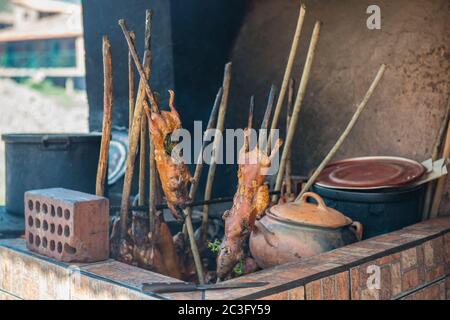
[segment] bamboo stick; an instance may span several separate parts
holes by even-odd
[[[141,79],[141,83],[143,83],[144,92],[145,92],[150,102],[153,112],[159,112],[159,108],[153,92],[148,82],[148,77],[145,72],[144,68],[140,62],[140,58],[133,43],[128,29],[126,23],[124,19],[119,19],[119,25],[122,30],[129,48],[129,51],[133,59]]]
[[[191,214],[192,216],[192,207],[189,206],[183,210],[185,218],[185,223],[183,226],[183,231],[184,235],[187,231],[189,239],[198,277],[200,284],[204,283],[204,277],[200,254],[195,237],[195,232],[193,228]],[[207,143],[203,142],[201,151],[197,159],[197,163],[190,189],[189,196],[194,201],[196,193],[198,189],[198,185],[200,178],[203,166],[203,150],[206,144]],[[207,130],[211,129],[214,124],[217,114],[222,94],[222,88],[220,88],[218,93],[217,93],[207,126]]]
[[[127,224],[130,201],[132,180],[134,173],[134,163],[135,165],[137,147],[139,142],[143,105],[145,98],[144,80],[141,77],[139,84],[135,107],[134,110],[133,123],[130,131],[129,132],[129,143],[123,189],[122,195],[120,216],[121,232],[121,238],[124,239],[127,233]],[[152,12],[147,9],[146,14],[145,41],[144,62],[145,74],[149,77],[150,73],[151,55],[150,46],[152,18]]]
[[[230,62],[225,65],[223,83],[222,87],[223,91],[219,112],[216,129],[216,133],[222,133],[224,129],[225,116],[227,110],[231,75],[232,63]],[[210,164],[209,168],[207,181],[205,189],[204,200],[206,201],[211,199],[212,189],[216,168],[216,164],[218,156],[218,150],[221,142],[222,134],[216,134],[214,139],[213,146],[213,157]],[[204,234],[206,233],[208,227],[209,209],[209,205],[203,205],[203,213],[201,229],[201,233]]]
[[[250,99],[249,112],[247,126],[247,132],[245,133],[244,140],[244,148],[245,152],[248,152],[249,151],[250,143],[250,139],[251,135],[250,131],[252,128],[253,118],[254,114],[255,98],[253,94]]]
[[[299,117],[299,115],[309,79],[312,65],[314,59],[316,47],[320,36],[321,22],[316,21],[312,35],[310,44],[307,55],[306,60],[301,79],[296,99],[293,110],[289,127],[287,130],[286,139],[283,150],[275,186],[275,190],[279,191],[281,188],[284,176],[287,157],[292,144]],[[276,195],[271,198],[274,203],[278,200],[278,196]]]
[[[291,78],[289,82],[288,97],[286,113],[286,128],[289,128],[289,125],[291,117],[291,111],[293,102],[294,94],[295,83],[294,79]],[[286,172],[285,179],[286,194],[289,196],[292,192],[292,184],[291,177],[292,173],[291,158],[291,150],[288,150],[287,158],[286,163]]]
[[[96,180],[96,195],[100,196],[104,196],[105,192],[105,181],[107,176],[108,160],[109,147],[111,138],[112,116],[113,92],[112,60],[111,47],[108,37],[104,36],[103,39],[102,51],[103,57],[104,85],[104,107],[102,131],[102,135],[100,152]]]
[[[270,148],[273,137],[273,130],[277,128],[278,124],[278,121],[284,100],[289,81],[292,71],[299,43],[299,41],[304,21],[306,6],[301,2],[300,9],[297,24],[289,55],[288,61],[286,67],[280,91],[277,101],[272,122],[271,127],[271,133],[268,140],[268,144],[269,148]]]
[[[432,203],[430,214],[430,218],[434,218],[438,216],[439,214],[439,209],[441,202],[442,196],[447,179],[447,176],[443,176],[437,180],[436,186]],[[442,155],[445,159],[446,165],[450,154],[450,122],[448,122],[446,136],[443,150]]]
[[[266,108],[261,125],[259,135],[260,133],[259,140],[259,144],[260,150],[265,151],[267,155],[268,154],[270,153],[270,149],[268,141],[267,142],[268,136],[268,130],[270,118],[272,111],[274,103],[276,91],[276,87],[272,83],[270,90],[267,104]]]
[[[261,129],[268,129],[268,126],[273,107],[276,93],[276,86],[272,84],[270,89],[267,106],[266,105],[266,109],[261,125]]]
[[[202,284],[204,283],[204,276],[201,258],[195,237],[195,232],[193,228],[191,216],[192,212],[192,207],[188,207],[184,209],[185,221],[185,225],[189,238],[191,249],[193,256],[199,283]],[[205,146],[204,142],[200,153],[198,156],[197,163],[192,183],[191,184],[189,195],[192,200],[194,200],[198,187],[198,184],[203,166],[203,162],[202,157],[203,153],[203,149]],[[207,127],[207,130],[212,128],[216,117],[222,92],[222,88],[220,88],[215,100],[213,108],[211,112]]]
[[[130,131],[132,125],[134,116],[135,96],[135,79],[134,66],[131,54],[129,52],[128,57],[128,69],[129,91],[129,129]],[[135,43],[136,36],[134,32],[131,32],[130,34],[131,40],[132,38],[133,43]]]
[[[198,155],[196,168],[194,173],[193,180],[190,188],[189,197],[194,201],[197,191],[202,171],[204,165],[203,158],[203,151],[206,146],[206,141],[203,141],[202,148],[200,154]],[[215,99],[214,103],[207,126],[207,130],[212,129],[216,121],[218,111],[223,91],[223,87],[220,87]],[[192,207],[188,206],[185,210],[185,216],[191,216],[192,212]],[[185,235],[187,231],[186,229],[186,225],[183,225],[183,232]]]
[[[146,176],[147,146],[148,132],[147,119],[144,115],[141,120],[140,140],[139,151],[139,178],[138,187],[139,193],[138,204],[141,206],[145,204],[146,200],[146,192],[145,194],[146,188],[145,186],[146,182]]]
[[[446,111],[444,116],[434,145],[432,154],[431,158],[432,162],[436,161],[439,156],[441,147],[448,125],[450,118],[450,98],[447,104]],[[436,184],[435,181],[430,181],[427,186],[423,210],[422,221],[428,219],[433,192],[434,188]]]
[[[149,174],[149,229],[154,235],[154,231],[156,216],[156,177],[157,179],[156,172],[156,165],[154,155],[154,146],[153,142],[150,137],[150,141],[149,162],[150,162],[149,169],[150,173]]]
[[[306,184],[298,196],[297,195],[296,201],[299,201],[302,195],[309,190],[312,185],[325,167],[334,156],[352,129],[359,118],[361,114],[374,92],[384,74],[386,68],[386,64],[382,64],[379,69],[376,76],[364,97],[362,101],[357,108],[353,116],[348,124],[346,128],[333,147],[310,178],[308,180]]]

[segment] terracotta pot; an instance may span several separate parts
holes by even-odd
[[[311,192],[306,192],[299,201],[273,206],[267,210],[263,218],[256,222],[250,237],[250,252],[260,267],[264,268],[295,261],[304,257],[309,257],[353,243],[362,239],[362,226],[359,222],[355,222],[334,209],[327,207],[320,196]],[[317,204],[309,203],[305,200],[310,197],[315,199]]]

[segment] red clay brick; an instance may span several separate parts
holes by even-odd
[[[434,255],[434,260],[435,264],[441,264],[444,260],[444,241],[443,237],[439,237],[432,240],[431,240],[433,245]]]
[[[401,254],[402,270],[405,270],[415,266],[417,263],[417,251],[416,247],[409,249],[402,252]]]
[[[347,300],[351,297],[349,297],[350,290],[349,285],[350,287],[349,280],[349,273],[350,272],[346,271],[336,275],[335,280],[336,291],[335,295],[335,299],[338,300]]]
[[[30,191],[25,193],[25,212],[27,249],[66,262],[93,262],[109,259],[109,241],[108,237],[109,221],[109,201],[105,198],[70,190],[57,188]]]
[[[385,266],[381,268],[380,277],[381,275],[380,284],[380,299],[382,299],[386,300],[391,298],[392,296],[392,287],[391,270],[390,266]]]
[[[445,274],[444,269],[444,265],[441,264],[437,266],[430,269],[427,269],[425,273],[425,281],[428,282],[434,281],[436,279],[443,276]]]
[[[320,300],[322,299],[321,284],[321,280],[319,279],[320,280],[316,280],[307,284],[306,285],[306,299],[309,300]]]
[[[375,289],[371,289],[365,288],[367,289],[362,290],[361,295],[361,300],[378,300],[380,299],[379,292],[380,294],[380,290]]]
[[[325,300],[334,300],[335,298],[335,281],[334,276],[331,276],[321,279],[322,285],[322,299]]]
[[[430,267],[432,267],[434,264],[434,254],[433,245],[431,241],[428,241],[423,244],[424,254],[424,260],[425,266]]]
[[[278,293],[267,296],[265,297],[259,299],[261,300],[287,300],[288,298],[288,291],[284,291],[279,293]]]
[[[360,293],[360,281],[359,268],[357,267],[350,269],[351,285],[351,299],[354,300],[358,300],[361,298]]]
[[[416,292],[411,294],[404,298],[406,300],[444,300],[445,298],[445,285],[444,281],[441,281],[437,283],[420,290]]]
[[[417,287],[420,284],[419,277],[418,269],[414,269],[407,271],[402,274],[402,290],[405,291],[410,290]]]
[[[391,286],[392,290],[391,291],[392,297],[394,297],[399,294],[401,293],[402,289],[401,269],[400,263],[393,263],[390,268],[391,272]]]
[[[289,290],[288,291],[288,299],[291,300],[304,300],[305,298],[305,288],[302,286]]]

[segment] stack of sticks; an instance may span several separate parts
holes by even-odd
[[[222,135],[215,135],[213,146],[213,158],[209,167],[207,181],[204,195],[202,223],[200,230],[200,239],[196,239],[191,219],[193,203],[187,203],[183,206],[175,206],[167,201],[170,208],[181,212],[184,224],[182,233],[172,238],[162,217],[161,209],[163,209],[161,189],[167,194],[161,173],[155,160],[156,146],[152,136],[157,120],[169,116],[167,111],[160,111],[158,95],[150,86],[152,54],[151,45],[152,13],[148,9],[146,16],[144,47],[144,55],[142,63],[135,46],[137,40],[133,32],[129,31],[124,20],[118,21],[129,49],[128,63],[129,75],[129,145],[120,211],[120,219],[116,220],[111,237],[111,251],[116,258],[180,278],[184,278],[182,269],[193,264],[189,261],[180,268],[181,260],[193,260],[198,283],[204,283],[205,277],[202,264],[201,252],[205,246],[208,226],[209,208],[217,164],[217,157]],[[292,144],[311,71],[319,38],[322,23],[318,21],[315,24],[296,96],[292,72],[305,17],[306,7],[301,4],[296,27],[279,94],[275,105],[276,89],[272,84],[261,128],[268,129],[272,110],[273,114],[265,153],[270,155],[274,129],[278,129],[278,124],[287,91],[287,132],[272,198],[272,204],[277,202],[282,187],[285,186],[286,194],[284,201],[290,201],[294,199],[292,194],[290,158]],[[112,69],[111,46],[106,36],[103,41],[104,79],[104,107],[103,134],[97,179],[97,194],[103,196],[104,192],[109,144],[111,133],[112,101]],[[219,131],[223,131],[228,104],[232,64],[228,62],[225,66],[223,83],[216,96],[206,129],[215,128]],[[355,123],[384,73],[386,66],[382,65],[374,81],[347,128],[335,146],[313,175],[302,193],[306,191],[323,168],[333,156]],[[193,177],[188,177],[190,184],[188,199],[195,199],[203,166],[200,152]],[[139,169],[139,194],[137,206],[131,206],[131,188],[138,153]],[[171,117],[178,116],[173,105],[173,94],[171,91]],[[135,69],[140,77],[137,93],[135,92]],[[129,210],[139,208],[139,211],[134,211],[130,221]],[[254,107],[254,97],[250,101],[252,111]],[[148,197],[145,196],[148,179]],[[254,117],[251,110],[249,122]],[[183,245],[189,241],[189,247]],[[185,255],[180,258],[180,251]],[[146,171],[148,161],[149,172]]]

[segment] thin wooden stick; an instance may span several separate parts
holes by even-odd
[[[439,156],[442,143],[447,129],[450,118],[450,100],[449,98],[447,105],[444,117],[443,117],[441,125],[434,145],[432,154],[431,158],[432,162],[436,161]],[[422,221],[428,219],[430,212],[430,207],[434,188],[436,184],[435,181],[430,181],[427,186],[423,210]]]
[[[245,133],[244,140],[244,149],[247,153],[249,151],[250,143],[250,138],[251,134],[250,131],[252,128],[253,118],[254,114],[255,98],[253,94],[250,99],[249,112],[247,124],[247,132]]]
[[[305,186],[297,197],[295,201],[299,201],[302,195],[309,190],[309,189],[326,166],[336,153],[345,140],[359,118],[361,114],[374,92],[384,74],[386,68],[386,64],[382,64],[379,69],[376,76],[364,97],[362,101],[357,108],[353,116],[348,124],[346,128],[333,147],[327,155],[323,160],[319,166],[314,172],[307,182]]]
[[[112,116],[113,92],[112,60],[111,47],[108,37],[104,36],[102,49],[103,57],[104,81],[104,109],[102,131],[102,136],[96,181],[96,195],[100,196],[104,196],[105,192],[105,181],[107,176],[108,160],[109,147],[111,138]]]
[[[146,182],[146,176],[147,146],[148,132],[147,119],[144,115],[141,120],[140,142],[139,151],[139,181],[138,185],[139,195],[138,201],[139,205],[144,205],[146,201],[146,186],[145,188]]]
[[[289,127],[291,116],[291,112],[293,103],[294,95],[295,81],[291,78],[289,82],[288,97],[286,113],[286,128],[290,128]],[[291,150],[288,150],[288,153],[286,163],[286,171],[285,180],[286,194],[289,196],[292,192],[292,184],[291,177],[292,173],[291,158]]]
[[[265,140],[269,137],[267,132],[269,124],[270,118],[274,104],[275,97],[277,88],[272,83],[269,94],[268,101],[260,129],[260,133],[259,142],[260,150],[264,150],[267,155],[270,153],[270,144]]]
[[[193,256],[199,283],[202,284],[204,283],[204,276],[201,258],[200,254],[195,237],[195,232],[192,224],[192,220],[191,216],[192,212],[192,207],[187,207],[189,208],[184,209],[185,221],[185,225],[188,235]],[[204,142],[202,146],[202,149],[197,159],[197,163],[192,183],[191,184],[189,195],[192,200],[194,200],[198,187],[198,184],[203,166],[203,149],[206,143]],[[219,106],[220,99],[222,95],[222,88],[220,88],[215,100],[213,108],[211,112],[207,127],[207,130],[212,128],[214,124]]]
[[[266,109],[261,125],[261,129],[266,130],[264,129],[268,129],[268,126],[273,107],[276,93],[276,86],[272,84],[270,89],[267,106]]]
[[[120,19],[118,23],[122,30],[129,48],[129,51],[133,59],[141,79],[141,83],[143,83],[144,89],[147,96],[151,104],[152,110],[154,112],[159,112],[159,108],[153,92],[148,82],[148,78],[142,65],[139,56],[133,43],[128,29],[126,23],[124,19]]]
[[[133,121],[134,114],[135,98],[135,80],[134,65],[131,54],[129,52],[128,57],[128,69],[129,91],[129,129],[130,131]],[[133,43],[135,43],[136,36],[134,32],[130,32],[130,36]]]
[[[216,132],[217,133],[214,138],[213,147],[213,157],[210,164],[208,174],[207,181],[205,189],[204,200],[206,201],[211,199],[212,189],[216,168],[216,164],[218,159],[218,152],[220,144],[221,144],[222,136],[219,132],[222,133],[224,129],[225,117],[227,109],[231,77],[232,62],[230,62],[225,65],[223,82],[222,89],[223,87],[223,92],[217,121]],[[201,230],[202,234],[206,234],[208,226],[209,210],[209,205],[203,205],[203,212]]]
[[[139,84],[135,107],[134,110],[133,123],[130,131],[129,132],[129,143],[123,189],[121,203],[120,219],[121,231],[121,238],[124,239],[127,233],[127,224],[130,201],[132,180],[134,173],[134,168],[136,157],[136,152],[140,137],[141,124],[143,107],[143,103],[146,95],[144,88],[145,84],[141,77]],[[150,46],[152,18],[152,12],[147,9],[146,14],[145,41],[144,62],[144,68],[148,79],[150,75],[151,53]]]
[[[206,146],[207,142],[204,140],[200,154],[198,155],[195,172],[194,171],[193,181],[191,184],[189,196],[193,201],[195,197],[198,189],[199,182],[204,164],[203,159],[203,151]],[[223,91],[223,87],[220,87],[215,99],[213,107],[211,111],[206,130],[209,130],[213,128],[216,121],[217,116],[220,104]],[[189,210],[189,214],[190,216],[191,207],[188,207],[187,210]]]
[[[296,99],[293,110],[289,127],[287,130],[286,139],[283,150],[275,186],[275,190],[279,191],[281,188],[285,171],[286,162],[294,137],[302,104],[305,94],[311,71],[312,64],[314,59],[316,49],[320,35],[321,23],[320,21],[316,21],[312,35],[310,44],[307,55],[306,60],[301,79]],[[275,203],[278,199],[278,196],[274,195],[271,200]]]
[[[442,176],[444,177],[439,178],[436,184],[436,186],[432,203],[430,214],[430,218],[434,218],[438,216],[439,214],[439,210],[445,186],[447,180],[447,176]],[[446,136],[443,151],[441,156],[445,158],[446,164],[450,155],[450,122],[448,122]]]
[[[203,159],[203,150],[205,149],[207,142],[204,140],[200,154],[198,155],[196,168],[194,174],[190,189],[189,196],[194,202],[194,200],[197,192],[200,179],[204,164]],[[207,130],[212,129],[216,121],[217,115],[219,108],[223,91],[223,87],[220,87],[215,99],[214,103],[207,126]],[[184,212],[186,217],[187,216],[192,214],[192,207],[188,206]],[[183,227],[183,233],[186,234],[187,230],[185,224]]]
[[[157,176],[156,169],[156,165],[154,155],[154,145],[152,140],[150,138],[150,142],[149,161],[150,162],[149,169],[150,172],[149,177],[149,226],[150,226],[149,230],[154,234],[154,230],[156,217],[156,180]]]
[[[272,122],[271,127],[271,133],[268,140],[268,145],[270,148],[273,138],[273,134],[274,130],[278,127],[278,121],[283,104],[289,81],[292,71],[299,43],[301,33],[304,21],[306,6],[301,2],[300,9],[297,24],[289,55],[288,61],[286,67],[280,91],[276,105]]]

